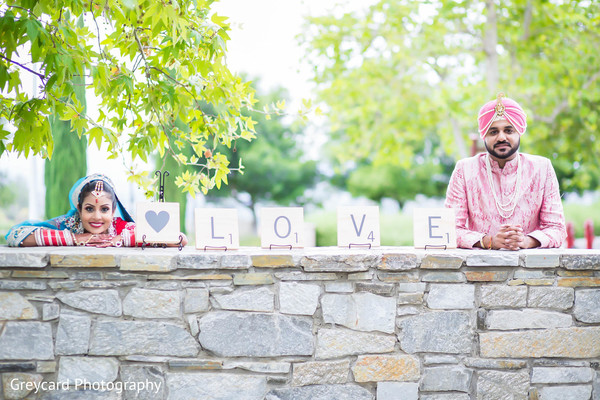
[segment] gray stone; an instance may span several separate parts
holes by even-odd
[[[132,288],[123,301],[123,311],[124,315],[128,315],[139,318],[179,318],[181,314],[181,295],[179,291],[167,291],[147,289]]]
[[[574,288],[558,287],[545,287],[533,286],[529,288],[528,307],[543,308],[548,308],[565,310],[570,308],[573,306],[574,298]]]
[[[561,266],[569,270],[600,270],[600,254],[590,254],[589,251],[583,250],[577,251],[571,251],[567,254],[563,254],[560,256],[561,262]]]
[[[525,280],[530,279],[541,279],[554,278],[555,274],[554,270],[515,270],[513,274],[513,279],[521,279]]]
[[[383,270],[394,271],[415,269],[417,266],[417,256],[414,254],[384,254],[382,257],[381,263],[378,268]]]
[[[522,253],[524,253],[524,267],[529,268],[557,268],[560,264],[560,259],[559,254],[552,253],[548,250],[544,250],[546,254],[539,253],[541,249],[537,249],[533,250],[523,250]]]
[[[209,293],[207,289],[201,288],[185,288],[184,309],[184,313],[195,313],[208,311],[209,307]]]
[[[131,355],[135,354],[144,355],[173,356],[192,357],[197,355],[199,350],[198,344],[185,328],[179,325],[167,322],[154,322],[99,320],[94,324],[89,355]]]
[[[360,332],[338,329],[330,329],[322,328],[318,330],[317,339],[317,343],[316,358],[323,359],[334,358],[351,355],[382,353],[388,353],[394,351],[396,340],[395,336],[384,335],[373,333]]]
[[[190,332],[193,337],[197,336],[199,332],[199,328],[197,318],[195,315],[188,315],[187,318],[188,325],[190,329]]]
[[[240,369],[249,371],[254,372],[272,374],[288,374],[291,369],[291,363],[287,362],[255,362],[233,361],[224,361],[223,365],[223,369]]]
[[[512,266],[516,267],[519,266],[519,254],[516,252],[512,252],[509,254],[504,253],[500,251],[495,251],[491,252],[482,250],[477,252],[476,254],[468,255],[466,259],[466,265],[470,267],[475,266],[494,266]]]
[[[0,280],[0,290],[46,290],[47,286],[46,282],[40,281],[29,281],[7,280]]]
[[[93,390],[57,390],[43,393],[40,400],[120,400],[122,399],[120,391],[115,390],[111,391]]]
[[[46,249],[29,249],[25,252],[20,248],[5,248],[0,249],[0,267],[15,267],[38,268],[43,268],[47,266],[49,261],[49,257]]]
[[[392,295],[394,291],[395,286],[392,284],[381,283],[369,282],[356,282],[355,287],[357,292],[367,292],[380,295]]]
[[[72,307],[94,313],[102,314],[110,316],[118,316],[122,315],[122,305],[117,291],[112,289],[106,290],[97,290],[81,291],[69,293],[61,292],[57,293],[57,298],[63,303]]]
[[[272,290],[266,287],[260,287],[258,288],[246,289],[242,288],[234,291],[230,294],[212,294],[211,303],[214,309],[249,311],[257,311],[270,312],[274,311],[274,294]]]
[[[427,304],[430,309],[470,309],[474,308],[475,294],[475,285],[446,284],[431,284],[427,299]]]
[[[116,358],[98,357],[61,357],[59,365],[58,380],[62,382],[66,381],[73,382],[80,381],[94,383],[106,383],[115,381],[117,377],[119,369],[119,363]]]
[[[532,372],[531,383],[550,383],[554,384],[567,383],[588,383],[592,381],[595,372],[590,368],[584,367],[534,367]]]
[[[123,396],[124,400],[149,400],[162,399],[166,398],[166,384],[163,369],[159,366],[122,365],[120,369],[120,376],[121,380],[124,384]],[[140,382],[144,383],[144,387],[139,390],[137,386]],[[130,382],[137,385],[135,388],[129,386],[126,382]]]
[[[7,400],[22,399],[26,397],[30,394],[35,391],[35,385],[39,385],[43,380],[43,376],[39,374],[30,374],[24,373],[13,372],[9,373],[5,373],[1,375],[1,381],[0,388],[2,388],[3,397],[2,398]]]
[[[200,253],[192,254],[184,254],[179,254],[178,263],[178,267],[184,269],[206,270],[223,269],[247,269],[252,266],[252,258],[248,255],[237,255]]]
[[[398,307],[397,312],[397,316],[415,315],[423,312],[423,308],[414,306],[405,306],[401,307]]]
[[[574,310],[573,308],[573,313],[576,319],[582,322],[589,323],[600,323],[600,289],[584,289],[576,291]]]
[[[353,282],[327,282],[325,285],[325,292],[340,293],[352,293],[354,290],[353,286]]]
[[[418,391],[419,384],[410,382],[378,382],[376,396],[377,400],[419,400]]]
[[[397,298],[397,304],[400,305],[406,305],[410,304],[415,305],[421,305],[423,302],[423,293],[399,293],[396,298]]]
[[[31,303],[18,293],[14,292],[0,292],[0,320],[13,320],[38,319],[38,311]]]
[[[88,315],[63,312],[60,317],[56,337],[56,355],[66,355],[87,354],[89,348],[89,344],[91,323],[91,319]]]
[[[446,270],[450,269],[455,270],[460,269],[464,262],[464,260],[462,257],[450,256],[437,254],[428,254],[423,257],[421,261],[420,268],[423,269],[442,269]]]
[[[464,312],[450,311],[446,312],[431,312],[405,318],[400,324],[401,329],[400,340],[402,350],[408,353],[424,352],[445,353],[457,354],[460,353],[470,353],[473,336],[469,314]]]
[[[373,396],[370,391],[360,386],[351,384],[343,385],[315,385],[292,388],[273,389],[266,395],[265,400],[373,400]]]
[[[306,273],[299,271],[292,271],[290,272],[279,272],[275,273],[275,276],[282,281],[334,281],[338,279],[337,274],[333,273]]]
[[[169,400],[195,400],[199,399],[232,400],[262,400],[268,391],[266,378],[257,376],[248,376],[237,374],[229,374],[221,373],[217,374],[199,373],[167,373],[167,386],[169,394]]]
[[[364,331],[380,331],[386,333],[393,333],[395,328],[396,304],[396,299],[389,297],[385,297],[363,292],[350,295],[334,294],[325,294],[321,300],[321,306],[325,323],[332,323],[339,324],[354,329]]]
[[[121,256],[120,261],[120,271],[144,271],[167,272],[177,269],[177,256],[168,254],[157,254],[162,250],[158,249],[153,249],[149,248],[142,252],[136,251],[135,254]]]
[[[399,292],[420,293],[424,293],[427,287],[426,283],[401,282],[397,284],[398,290]]]
[[[321,291],[320,286],[315,284],[305,284],[293,282],[281,282],[279,286],[279,294],[280,312],[287,314],[312,315],[314,314],[318,306],[318,302]]]
[[[517,287],[489,284],[491,285],[481,285],[480,292],[481,306],[490,308],[499,307],[525,307],[527,302],[527,287],[523,286]]]
[[[562,386],[544,387],[539,389],[539,400],[587,400],[591,398],[592,392],[592,385],[583,385],[579,386]]]
[[[203,348],[220,356],[272,357],[290,355],[312,355],[314,350],[312,330],[312,319],[305,317],[298,317],[275,314],[247,313],[224,311],[210,312],[199,319],[200,334],[198,338]]]
[[[593,388],[593,395],[592,400],[600,400],[600,371],[595,371],[594,375]]]
[[[529,374],[527,370],[517,372],[497,371],[479,371],[477,383],[477,399],[518,400],[527,400],[529,387]]]
[[[532,309],[526,309],[521,311],[513,310],[494,310],[489,312],[486,319],[486,325],[488,329],[497,330],[537,329],[540,328],[559,328],[568,327],[573,325],[573,321],[570,315],[557,312],[543,311]]]
[[[422,376],[420,389],[423,391],[452,391],[469,392],[473,371],[460,366],[442,366],[438,367],[431,367],[425,369]]]
[[[463,393],[438,393],[434,394],[424,394],[420,396],[420,400],[469,400],[470,398],[469,394]],[[489,399],[492,400],[492,398]]]
[[[527,361],[512,360],[506,359],[491,359],[481,358],[469,357],[464,361],[464,365],[471,368],[484,369],[516,370],[520,370],[527,367]]]
[[[51,323],[46,323],[34,321],[9,321],[4,324],[4,330],[0,329],[0,360],[49,360],[54,359],[54,347],[52,333]]]
[[[292,386],[302,386],[320,384],[342,384],[348,382],[348,374],[350,367],[350,360],[341,360],[339,361],[312,361],[301,363],[295,363],[293,366]]]
[[[434,355],[425,354],[423,360],[425,365],[446,364],[458,364],[460,358],[454,355],[432,354]]]
[[[0,373],[9,372],[27,372],[36,371],[36,362],[0,362]]]
[[[301,259],[300,264],[306,272],[348,272],[367,271],[371,268],[374,268],[381,264],[381,256],[373,253],[365,253],[363,254],[356,254],[340,255],[336,254],[326,255],[316,255],[306,256]]]
[[[60,308],[59,304],[55,303],[49,303],[43,305],[43,311],[42,313],[43,317],[43,321],[47,321],[56,319],[59,317],[60,313]]]
[[[422,282],[440,282],[457,283],[461,283],[466,282],[466,276],[461,272],[455,272],[438,271],[434,272],[428,272],[424,274],[421,279]]]

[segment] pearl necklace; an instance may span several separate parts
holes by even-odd
[[[507,202],[503,204],[499,200],[495,190],[493,181],[489,153],[486,157],[486,166],[488,179],[498,212],[499,212],[500,216],[506,219],[510,218],[513,215],[519,200],[521,192],[521,177],[520,158],[517,153],[517,176],[515,185],[515,189],[513,193]]]

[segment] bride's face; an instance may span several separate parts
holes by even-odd
[[[108,233],[108,230],[111,225],[115,210],[112,207],[112,200],[107,192],[101,192],[100,196],[97,197],[90,193],[83,200],[81,207],[79,211],[83,227],[85,231],[94,234],[101,234]]]

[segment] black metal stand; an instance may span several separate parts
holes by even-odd
[[[447,246],[445,245],[425,245],[424,249],[427,250],[428,248],[435,249],[441,249],[446,250],[447,248]]]
[[[349,250],[350,249],[354,247],[365,247],[369,249],[371,249],[372,245],[370,243],[360,244],[350,243],[348,246]]]
[[[143,250],[147,247],[157,248],[161,247],[165,250],[168,246],[168,244],[164,243],[150,243],[146,242],[146,235],[142,235],[142,242],[141,249]],[[183,247],[183,236],[179,234],[179,241],[177,244],[179,251],[182,251]]]
[[[204,251],[206,252],[208,250],[220,250],[227,251],[228,249],[228,247],[226,246],[204,246]]]
[[[281,248],[292,250],[293,246],[291,245],[278,245],[272,244],[269,246],[269,250],[271,250]]]

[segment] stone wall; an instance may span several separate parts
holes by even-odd
[[[424,251],[395,247],[366,250],[318,248],[273,251],[250,248],[226,252],[166,249],[1,248],[0,253],[0,397],[7,399],[327,399],[431,400],[454,399],[600,399],[600,252],[579,250],[485,251]]]

